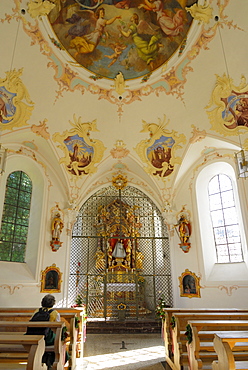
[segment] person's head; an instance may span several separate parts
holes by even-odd
[[[51,308],[53,307],[56,301],[54,296],[50,294],[48,294],[44,296],[41,302],[42,307]]]
[[[134,13],[131,18],[131,21],[135,23],[137,25],[139,22],[139,17],[137,13]]]
[[[98,19],[99,18],[103,18],[105,14],[105,11],[103,7],[101,7],[97,9],[95,13],[95,17]]]

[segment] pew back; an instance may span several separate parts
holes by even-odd
[[[190,325],[192,337],[192,342],[187,344],[188,350],[188,354],[190,366],[191,370],[197,370],[203,366],[203,359],[207,356],[205,356],[202,344],[207,337],[209,341],[214,341],[214,335],[221,332],[240,331],[248,330],[248,320],[191,320],[187,322]],[[248,346],[243,347],[241,351],[235,352],[234,356],[237,360],[241,360],[248,357]],[[209,346],[207,359],[210,362],[216,361],[217,357],[213,347]]]

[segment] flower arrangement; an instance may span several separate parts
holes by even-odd
[[[176,325],[176,320],[174,315],[173,317],[172,315],[170,324],[172,328],[173,329],[174,329]]]
[[[72,307],[83,307],[83,301],[82,297],[78,294],[75,300],[75,305]]]
[[[190,344],[192,341],[192,329],[190,325],[188,324],[187,323],[186,330],[185,335],[186,335],[188,343]]]
[[[78,329],[79,327],[80,320],[79,317],[76,316],[75,319],[75,328]]]
[[[157,316],[163,320],[165,319],[166,311],[165,313],[165,308],[169,306],[166,305],[165,299],[164,301],[164,296],[163,296],[159,298],[157,307],[156,308],[155,312]]]
[[[69,333],[67,327],[65,326],[62,328],[61,339],[63,341],[67,340],[65,339],[69,337]]]

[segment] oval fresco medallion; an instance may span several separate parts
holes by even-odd
[[[58,39],[75,61],[92,73],[104,78],[114,79],[120,71],[126,80],[141,77],[162,66],[176,51],[180,51],[193,20],[186,8],[197,2],[190,0],[64,0],[58,2],[49,15],[49,21]]]

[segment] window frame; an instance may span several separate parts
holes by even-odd
[[[32,181],[33,189],[31,199],[31,205],[29,223],[29,230],[26,249],[26,258],[25,263],[18,262],[0,261],[0,278],[1,282],[16,284],[27,283],[33,283],[37,284],[40,278],[40,269],[39,269],[41,258],[43,251],[44,240],[45,226],[41,226],[44,220],[44,202],[47,198],[48,190],[48,182],[40,168],[39,164],[27,156],[23,156],[16,154],[8,155],[8,158],[5,172],[0,178],[0,223],[2,219],[4,198],[7,179],[10,173],[16,171],[22,171],[26,173]],[[13,276],[13,267],[15,269],[15,273]]]
[[[17,171],[12,171],[8,176],[6,182],[4,201],[3,208],[3,213],[0,226],[0,231],[5,224],[8,229],[8,226],[12,225],[14,230],[11,236],[11,240],[9,241],[11,245],[9,249],[10,259],[0,259],[0,261],[25,263],[26,257],[26,252],[28,236],[30,219],[30,215],[32,195],[33,186],[32,181],[28,175],[23,171],[19,170]],[[15,244],[21,244],[24,246],[23,242],[18,241],[18,236],[17,232],[18,226],[24,227],[26,232],[25,233],[25,247],[22,253],[22,258],[15,260],[13,256],[15,247]],[[28,214],[28,220],[27,225],[21,224],[18,222],[17,215],[17,210],[26,210]],[[14,222],[9,222],[7,215],[5,216],[4,212],[5,208],[11,207],[12,206],[15,214],[14,218]],[[18,181],[17,187],[11,187],[9,181],[11,175],[16,173],[20,173],[20,177]],[[11,190],[8,194],[10,188],[16,189],[17,193],[17,201],[13,204],[9,204],[8,201],[9,195],[11,196]],[[21,189],[23,177],[24,175],[27,176],[30,183],[31,191],[26,191]],[[24,193],[29,193],[30,197],[27,207],[21,206],[20,195]],[[1,241],[4,243],[4,240]]]
[[[246,281],[248,278],[248,269],[247,246],[245,230],[245,219],[242,218],[242,211],[240,198],[240,194],[245,197],[245,194],[242,193],[240,184],[238,184],[234,168],[230,163],[223,161],[217,161],[208,164],[203,167],[196,178],[195,187],[196,210],[198,211],[199,239],[198,252],[200,269],[204,278],[209,282]],[[234,196],[240,228],[240,232],[244,262],[218,263],[216,254],[214,238],[212,228],[212,223],[209,210],[208,189],[209,180],[219,173],[223,173],[227,175],[231,178],[233,186]],[[245,209],[243,211],[245,215]]]
[[[216,174],[209,180],[208,185],[209,209],[211,219],[212,223],[212,230],[214,235],[214,239],[217,259],[217,263],[228,263],[243,262],[244,260],[240,231],[240,227],[235,199],[232,179],[228,175],[223,173],[218,173],[220,174]],[[225,229],[225,237],[227,234],[227,229],[234,226],[238,226],[240,242],[241,253],[239,253],[241,260],[239,261],[231,261],[232,255],[230,251],[232,243],[228,242],[227,237],[226,238],[226,243],[218,243],[216,239],[216,230]],[[231,225],[226,223],[225,216],[225,211],[230,207],[225,207],[223,204],[224,195],[226,191],[231,191],[232,196],[234,205],[233,203],[232,209],[234,209],[237,216],[237,223]],[[213,213],[218,211],[222,214],[223,218],[223,224],[220,226],[214,226]],[[231,184],[231,188],[227,190],[221,188],[220,176],[224,176],[228,178]],[[218,209],[211,210],[211,198],[218,195],[219,195],[220,201],[220,205]],[[210,184],[217,178],[219,186],[219,190],[214,193],[210,194]],[[221,254],[220,252],[221,246],[226,246],[227,252],[228,261],[221,261]]]

